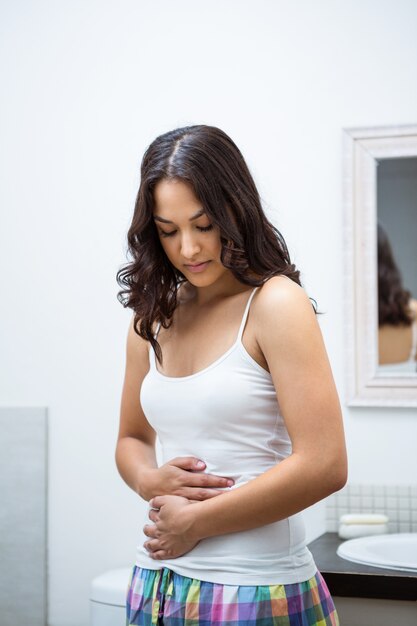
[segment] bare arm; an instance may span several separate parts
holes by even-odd
[[[154,431],[147,421],[140,404],[139,395],[141,384],[149,368],[147,342],[137,335],[133,329],[133,316],[129,326],[127,339],[125,375],[121,398],[119,431],[115,455],[116,464],[119,472],[124,481],[137,493],[146,499],[153,496],[147,492],[144,478],[148,469],[157,469],[157,464],[155,452],[155,444],[156,436]]]
[[[149,516],[156,526],[146,526],[146,533],[151,539],[145,543],[154,558],[171,558],[180,554],[182,534],[196,542],[207,537],[254,528],[286,518],[304,509],[341,488],[346,482],[347,460],[340,404],[320,329],[310,302],[303,289],[284,277],[273,277],[261,288],[254,316],[258,343],[267,361],[277,393],[279,403],[292,444],[292,454],[276,466],[239,488],[223,493],[217,498],[187,506],[185,502],[170,498],[154,498],[151,504],[160,511],[152,510]]]
[[[128,486],[144,499],[148,500],[154,496],[164,494],[173,494],[200,501],[223,493],[216,488],[224,488],[234,483],[226,478],[203,473],[205,466],[200,467],[196,464],[201,460],[194,457],[178,457],[158,468],[155,452],[156,435],[145,416],[140,403],[140,390],[143,379],[149,369],[149,360],[148,343],[134,332],[132,317],[128,332],[126,350],[126,368],[121,400],[119,431],[115,454],[116,465],[121,476]]]

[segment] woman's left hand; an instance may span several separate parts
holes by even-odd
[[[154,559],[169,559],[178,557],[190,551],[199,542],[199,538],[193,536],[191,531],[192,519],[190,515],[190,506],[194,502],[180,496],[165,495],[154,497],[149,503],[151,507],[148,516],[153,523],[152,525],[146,524],[143,529],[144,533],[149,539],[144,544],[145,549],[147,550],[150,557]]]

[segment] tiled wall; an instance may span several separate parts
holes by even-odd
[[[348,484],[343,489],[327,498],[326,503],[326,531],[331,532],[337,532],[341,515],[348,513],[379,513],[386,514],[389,518],[388,529],[390,533],[407,532],[417,532],[417,485],[399,485],[395,486],[377,485],[368,485]]]

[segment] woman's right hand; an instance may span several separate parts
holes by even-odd
[[[184,497],[190,500],[199,501],[205,500],[223,493],[222,489],[233,486],[234,480],[228,478],[206,473],[203,472],[207,464],[195,457],[189,456],[187,457],[176,457],[158,468],[148,468],[142,471],[141,483],[142,483],[140,491],[144,494],[146,501],[157,495],[175,495]]]

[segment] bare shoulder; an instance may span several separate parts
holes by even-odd
[[[265,282],[261,287],[257,295],[255,309],[255,315],[260,323],[271,321],[275,323],[279,320],[287,319],[291,317],[300,315],[315,318],[315,314],[310,300],[304,288],[286,276],[281,275],[272,277]]]
[[[303,351],[315,337],[321,340],[321,332],[313,306],[304,288],[285,276],[274,276],[264,283],[255,296],[253,315],[255,340],[270,369],[275,354],[283,354],[299,350]]]

